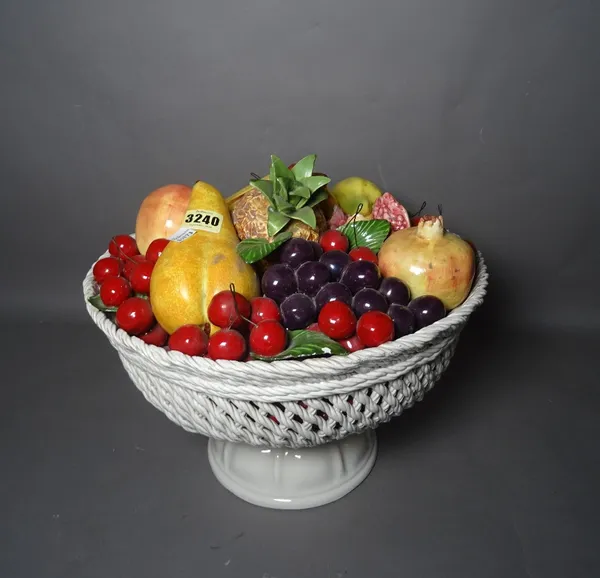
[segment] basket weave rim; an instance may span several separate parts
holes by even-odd
[[[352,372],[367,363],[379,362],[415,353],[461,328],[475,309],[481,305],[487,290],[488,274],[484,259],[480,251],[476,251],[476,275],[470,292],[466,300],[458,307],[450,311],[446,317],[437,322],[414,333],[373,348],[368,348],[351,353],[346,356],[335,356],[294,360],[279,360],[275,362],[256,360],[247,361],[213,360],[206,357],[192,357],[176,351],[168,351],[164,348],[146,344],[140,339],[127,333],[118,327],[105,313],[98,310],[86,300],[95,294],[95,281],[93,275],[93,266],[100,259],[111,255],[107,250],[90,267],[82,283],[83,295],[88,313],[97,326],[116,344],[142,355],[147,360],[174,370],[180,369],[186,372],[220,371],[225,374],[230,370],[237,373],[242,369],[247,376],[257,378],[266,373],[271,373],[275,366],[282,375],[298,377],[302,375],[314,377],[321,370],[330,369],[333,360],[336,367],[345,372]]]

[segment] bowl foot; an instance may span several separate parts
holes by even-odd
[[[244,444],[210,439],[208,445],[209,462],[215,476],[222,485],[236,496],[254,505],[277,509],[307,509],[327,504],[343,497],[357,487],[369,474],[375,463],[377,451],[376,432],[369,430],[362,434],[349,436],[342,440],[314,447],[298,449],[274,448],[262,448]]]

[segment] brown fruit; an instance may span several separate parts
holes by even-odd
[[[267,229],[269,201],[259,190],[251,189],[231,205],[231,214],[234,226],[240,239],[255,238],[261,238],[270,239]],[[312,241],[318,241],[321,232],[325,231],[327,224],[323,212],[318,206],[314,210],[317,222],[317,230],[313,229],[304,223],[293,219],[282,231],[290,231],[294,237],[303,238]]]

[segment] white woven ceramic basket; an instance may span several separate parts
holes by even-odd
[[[471,314],[484,300],[488,276],[483,256],[478,252],[476,277],[470,294],[463,304],[449,313],[447,317],[413,334],[375,348],[361,350],[346,356],[272,362],[254,361],[247,362],[221,361],[193,357],[148,345],[118,328],[109,316],[86,303],[88,313],[116,350],[131,380],[150,403],[187,431],[208,436],[211,466],[222,483],[239,496],[251,502],[272,507],[305,507],[328,502],[346,493],[367,475],[375,459],[375,436],[371,431],[409,408],[434,386],[450,363],[461,333]],[[295,480],[283,479],[281,471],[269,473],[269,480],[260,479],[265,464],[254,463],[252,455],[270,453],[269,459],[281,463],[280,458],[289,454],[305,463],[322,461],[321,466],[310,465],[310,472],[290,473]],[[97,292],[91,267],[82,283],[85,299]],[[306,498],[274,498],[273,483],[288,487],[277,490],[290,495],[307,490]],[[320,483],[314,488],[298,483],[298,475]],[[351,476],[354,469],[354,477],[343,487],[344,476]],[[256,489],[238,488],[253,482]],[[306,452],[326,444],[328,449]],[[255,496],[267,487],[265,496]]]

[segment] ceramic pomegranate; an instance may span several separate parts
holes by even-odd
[[[379,266],[383,277],[396,277],[403,281],[410,289],[412,298],[424,295],[434,295],[443,302],[447,310],[455,308],[465,300],[471,289],[475,273],[475,253],[470,244],[454,234],[445,231],[442,216],[426,216],[421,219],[416,227],[399,230],[391,234],[383,244],[378,254]]]

